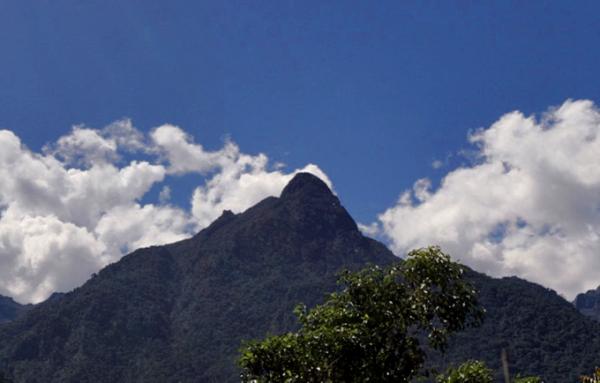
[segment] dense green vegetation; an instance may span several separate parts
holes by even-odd
[[[438,376],[436,380],[437,383],[490,383],[494,382],[494,372],[481,361],[471,360],[464,363],[457,367],[450,367],[445,373]],[[514,383],[543,383],[541,378],[532,376],[526,377],[517,376],[517,377],[509,382]]]
[[[408,382],[421,373],[426,354],[420,343],[420,334],[427,337],[431,348],[444,350],[449,335],[471,324],[478,325],[484,313],[477,305],[476,292],[462,277],[464,271],[436,246],[412,251],[406,261],[385,267],[371,266],[357,272],[343,272],[339,280],[342,290],[329,295],[324,303],[308,311],[305,306],[299,306],[296,311],[301,327],[298,331],[268,338],[260,342],[249,342],[243,350],[240,360],[243,382],[287,383],[302,382]]]
[[[482,360],[496,373],[496,379],[500,381],[501,361],[500,356],[503,348],[507,351],[511,374],[520,373],[524,375],[541,376],[545,382],[576,382],[582,374],[592,371],[599,362],[600,348],[600,327],[599,323],[581,315],[573,306],[553,291],[543,287],[514,277],[495,279],[470,271],[467,275],[479,292],[479,298],[482,305],[486,310],[486,316],[482,326],[476,329],[468,329],[456,334],[450,341],[448,352],[443,355],[432,355],[436,365],[442,368],[450,363],[457,364],[465,360],[476,359]]]
[[[269,337],[261,341],[248,341],[242,349],[239,362],[242,369],[242,381],[264,383],[325,382],[397,382],[428,381],[432,371],[423,368],[427,356],[421,340],[427,339],[430,349],[443,351],[451,334],[466,328],[480,326],[484,311],[478,306],[477,293],[472,285],[465,280],[463,267],[455,263],[436,246],[410,252],[406,261],[383,267],[372,265],[357,272],[343,272],[338,280],[342,290],[329,294],[324,303],[309,310],[302,304],[295,309],[301,326],[297,331]],[[437,383],[493,383],[494,372],[482,362],[473,360],[465,362],[456,368],[452,367],[436,377]],[[511,383],[543,383],[539,377],[518,375]]]
[[[482,361],[467,361],[457,367],[449,367],[445,373],[438,376],[436,380],[437,383],[493,383],[493,373]]]

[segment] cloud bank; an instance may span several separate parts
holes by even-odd
[[[55,291],[67,291],[83,283],[91,274],[136,248],[176,241],[187,237],[205,227],[227,209],[240,212],[270,195],[277,195],[297,171],[309,171],[319,176],[331,186],[329,179],[316,165],[309,164],[305,168],[287,172],[270,165],[265,154],[251,155],[242,153],[236,144],[229,141],[218,151],[207,151],[182,129],[171,125],[160,126],[146,135],[136,129],[129,120],[121,120],[99,130],[76,125],[70,133],[47,145],[38,153],[29,150],[15,133],[7,130],[0,130],[0,277],[0,294],[11,296],[21,302],[39,302]],[[199,184],[190,197],[192,206],[189,211],[169,204],[171,190],[167,183],[169,178],[186,174],[199,174]],[[156,185],[163,185],[157,203],[141,203],[142,199]]]
[[[0,129],[0,294],[14,297],[21,302],[39,302],[55,291],[67,291],[81,284],[93,273],[138,247],[168,243],[185,238],[205,227],[226,209],[240,212],[270,195],[277,195],[297,171],[310,171],[332,186],[330,180],[315,164],[287,173],[277,164],[272,165],[264,154],[251,155],[242,152],[234,142],[228,141],[218,150],[208,151],[181,128],[166,124],[145,134],[136,129],[129,120],[120,120],[100,130],[76,125],[70,133],[47,145],[39,153],[28,149],[14,132]],[[540,117],[526,116],[517,111],[504,115],[489,128],[476,131],[468,138],[477,150],[474,164],[450,171],[435,189],[429,179],[420,179],[372,224],[359,226],[370,235],[384,234],[397,254],[429,244],[438,244],[457,259],[478,270],[496,276],[517,275],[555,289],[569,298],[600,283],[600,111],[591,101],[569,101],[559,107],[550,109]],[[171,203],[169,180],[187,174],[198,174],[198,185],[190,196],[190,209],[184,209]],[[155,202],[144,202],[152,188],[161,192]]]
[[[454,257],[478,270],[495,276],[516,275],[552,288],[570,298],[580,292],[600,285],[600,110],[590,101],[568,101],[559,107],[550,109],[539,118],[525,116],[517,111],[504,115],[489,128],[476,131],[468,138],[477,148],[478,160],[472,166],[459,168],[447,173],[436,190],[432,190],[431,182],[427,179],[417,180],[412,189],[402,193],[397,203],[379,216],[380,228],[398,254],[429,244],[438,244]]]

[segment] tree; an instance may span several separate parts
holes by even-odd
[[[438,376],[437,383],[493,383],[493,373],[482,361],[468,361],[456,368],[449,368],[444,375]]]
[[[406,260],[387,267],[370,266],[356,273],[344,271],[339,278],[340,290],[329,295],[324,303],[309,311],[301,304],[295,311],[301,325],[299,331],[270,337],[262,341],[250,341],[243,346],[240,361],[242,382],[408,382],[423,371],[425,352],[420,341],[425,336],[433,349],[444,350],[449,335],[468,326],[479,325],[484,311],[477,304],[475,288],[463,279],[464,270],[438,247],[428,247],[410,252]]]
[[[455,368],[452,367],[447,370],[445,374],[437,377],[437,383],[493,383],[493,371],[487,367],[482,361],[468,361]],[[511,383],[542,383],[542,380],[538,377],[528,376],[530,377],[523,377],[517,376]]]

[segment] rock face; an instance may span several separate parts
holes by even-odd
[[[235,360],[242,341],[294,329],[297,325],[291,310],[301,301],[310,306],[322,301],[324,294],[335,289],[336,273],[342,268],[358,269],[368,263],[384,264],[399,260],[383,245],[362,235],[351,217],[323,182],[310,174],[298,174],[286,187],[279,198],[269,197],[240,215],[226,212],[212,224],[192,238],[174,244],[137,250],[104,269],[78,289],[36,306],[24,315],[0,327],[0,368],[20,382],[239,382]],[[575,381],[578,375],[592,370],[600,353],[600,324],[581,316],[575,308],[552,291],[516,278],[493,279],[471,271],[469,276],[481,291],[481,303],[489,310],[484,326],[464,333],[454,340],[446,356],[432,356],[434,363],[441,365],[470,358],[483,359],[494,368],[498,367],[501,348],[508,348],[512,371],[544,375],[547,382]]]
[[[585,293],[578,294],[576,298],[573,303],[575,306],[581,313],[594,319],[600,321],[600,286],[594,290],[590,290]]]

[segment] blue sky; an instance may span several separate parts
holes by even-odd
[[[420,176],[440,177],[429,165],[465,147],[468,130],[490,125],[502,114],[518,108],[526,113],[540,112],[569,98],[600,99],[597,75],[600,64],[598,6],[595,2],[499,2],[491,5],[475,2],[310,2],[281,1],[258,3],[219,1],[211,2],[173,1],[7,1],[0,3],[0,43],[3,53],[0,62],[0,126],[17,132],[32,149],[55,140],[77,122],[98,128],[126,116],[140,129],[147,130],[166,122],[181,126],[207,148],[217,148],[228,135],[248,153],[263,152],[293,168],[314,161],[329,174],[349,209],[360,221],[372,220]]]
[[[473,170],[473,179],[482,174],[471,160],[473,154],[491,163],[497,160],[515,168],[527,168],[521,153],[508,152],[502,138],[491,126],[512,110],[523,112],[518,126],[528,126],[527,115],[543,116],[552,107],[564,106],[558,114],[587,132],[599,128],[572,116],[595,116],[600,96],[598,82],[600,25],[597,1],[553,2],[387,1],[377,2],[273,1],[269,2],[199,1],[0,1],[0,128],[10,131],[35,154],[45,146],[64,156],[67,147],[55,143],[79,123],[97,130],[127,117],[161,152],[122,153],[121,170],[130,159],[156,161],[155,155],[170,162],[168,167],[146,169],[149,183],[129,200],[156,205],[159,192],[169,185],[172,205],[193,210],[192,192],[211,176],[199,169],[180,171],[167,149],[183,144],[191,158],[212,158],[210,152],[224,154],[227,140],[234,142],[241,162],[250,161],[261,169],[259,153],[264,153],[272,164],[285,163],[285,174],[315,163],[329,178],[352,215],[363,224],[374,222],[373,233],[386,240],[398,253],[418,244],[415,234],[471,255],[464,260],[494,275],[517,274],[548,285],[554,265],[543,276],[530,271],[536,266],[555,263],[545,258],[530,266],[509,259],[515,247],[489,250],[496,258],[487,262],[477,249],[484,239],[506,227],[510,238],[511,222],[531,222],[530,226],[515,223],[515,234],[528,227],[536,238],[546,238],[549,232],[579,238],[549,217],[523,217],[507,213],[495,219],[478,239],[449,235],[447,230],[435,237],[399,230],[401,219],[429,220],[416,214],[427,209],[430,194],[442,199],[454,190],[438,188],[441,178],[462,175],[460,168]],[[51,289],[65,289],[72,285],[45,283],[43,290],[20,290],[0,283],[0,293],[18,295],[23,301],[39,299]],[[567,294],[600,284],[600,275],[584,280],[575,272],[563,282],[551,286]],[[96,240],[103,235],[84,218],[66,212],[50,214],[84,229]],[[160,132],[188,135],[177,142],[158,141],[151,133],[164,124],[172,124]],[[413,215],[396,202],[401,194],[412,189]],[[597,217],[576,216],[573,227],[596,226]],[[479,147],[469,143],[468,136],[480,128],[490,129],[478,139]],[[568,154],[586,151],[574,144],[552,149]],[[88,263],[83,274],[116,258]],[[597,156],[581,158],[581,174],[585,174],[585,163],[596,163]],[[471,248],[453,247],[458,238],[464,239]],[[491,196],[494,182],[479,188]],[[562,104],[567,100],[589,100],[593,103]],[[559,145],[553,137],[544,136],[541,141]],[[502,121],[505,131],[521,129]],[[589,196],[592,211],[598,201]],[[190,136],[202,149],[191,146]],[[528,246],[517,247],[527,255]],[[128,245],[144,243],[133,239]],[[554,131],[563,132],[559,123]]]

